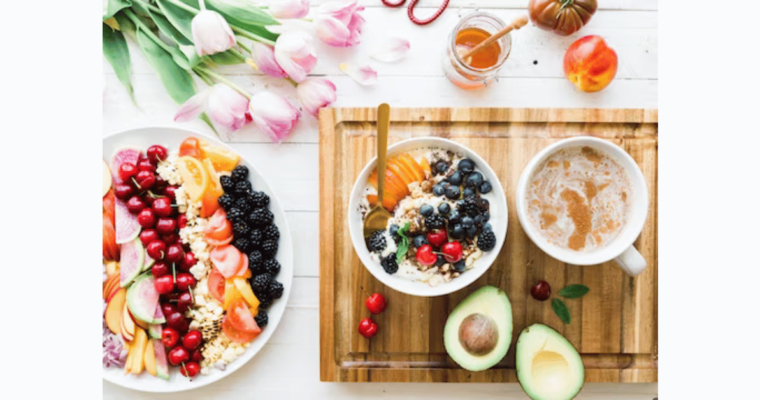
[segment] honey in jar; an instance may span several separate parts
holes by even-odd
[[[465,64],[473,68],[482,69],[486,69],[492,67],[498,63],[500,57],[501,51],[498,40],[463,60]],[[455,41],[456,49],[460,56],[464,55],[467,51],[475,47],[491,35],[486,31],[476,27],[471,28],[467,28],[457,32]]]

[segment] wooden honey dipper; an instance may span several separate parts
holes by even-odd
[[[513,30],[518,30],[527,24],[529,20],[528,16],[522,16],[512,21],[510,24],[509,24],[480,43],[463,54],[461,56],[462,60],[466,60],[474,54],[480,51],[496,41],[500,38]]]

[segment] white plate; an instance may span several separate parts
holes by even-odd
[[[477,170],[483,174],[484,179],[492,183],[492,191],[482,197],[489,200],[491,217],[489,221],[496,237],[495,249],[483,253],[482,257],[475,261],[474,267],[449,282],[442,282],[436,286],[431,286],[425,282],[419,282],[386,273],[380,264],[371,258],[363,237],[363,221],[359,209],[370,172],[376,168],[377,157],[373,158],[360,173],[353,187],[349,201],[348,218],[349,231],[354,248],[363,264],[372,275],[390,288],[409,295],[428,297],[445,295],[460,290],[476,280],[487,271],[496,259],[506,238],[508,215],[506,198],[499,180],[492,168],[476,153],[462,144],[446,139],[434,137],[422,137],[401,141],[388,148],[388,157],[408,151],[429,148],[436,148],[451,151],[475,162]]]
[[[284,313],[292,285],[293,271],[293,251],[292,240],[285,213],[276,195],[252,163],[241,156],[240,164],[248,167],[250,171],[249,178],[255,190],[263,191],[270,196],[269,208],[273,213],[275,223],[281,232],[277,259],[281,266],[281,270],[276,279],[284,285],[283,297],[274,301],[268,312],[268,324],[263,331],[250,345],[244,354],[227,366],[225,372],[215,369],[208,375],[199,375],[190,380],[181,375],[178,367],[170,367],[170,377],[168,381],[152,376],[145,372],[139,375],[125,374],[122,368],[103,368],[103,378],[110,382],[127,388],[149,392],[176,392],[199,388],[221,379],[231,374],[256,355],[274,333]],[[132,147],[145,151],[150,145],[157,144],[163,145],[170,151],[178,149],[182,141],[189,136],[202,137],[211,144],[236,151],[217,139],[194,131],[172,127],[156,127],[133,129],[106,136],[103,140],[103,157],[110,164],[110,160],[115,151],[124,147]]]

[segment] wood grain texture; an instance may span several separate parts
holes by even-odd
[[[442,339],[443,326],[450,310],[468,294],[485,284],[492,284],[506,291],[512,304],[514,329],[513,345],[523,327],[536,322],[545,323],[561,332],[580,352],[587,370],[586,382],[657,382],[657,219],[656,208],[658,110],[621,109],[394,108],[391,113],[390,143],[413,137],[433,135],[450,138],[467,146],[484,158],[495,171],[506,191],[510,220],[505,245],[495,263],[484,276],[468,287],[448,296],[425,298],[409,296],[391,290],[372,277],[357,258],[348,234],[346,222],[349,193],[359,172],[375,153],[375,108],[336,108],[320,110],[320,376],[322,381],[363,382],[516,382],[514,345],[503,360],[492,369],[475,373],[462,370],[446,354]],[[514,191],[521,172],[532,156],[555,140],[582,135],[590,135],[607,139],[625,149],[642,168],[650,194],[650,210],[645,227],[635,245],[650,264],[643,274],[635,278],[626,275],[612,263],[585,267],[568,265],[553,259],[538,249],[521,229],[515,209]],[[568,284],[583,283],[592,290],[582,299],[565,300],[574,320],[565,326],[553,312],[549,303],[532,300],[528,289],[538,278],[548,281],[556,291]],[[367,316],[363,301],[372,292],[382,293],[389,303],[386,311],[374,318],[380,326],[380,333],[369,342],[355,330],[359,320]]]

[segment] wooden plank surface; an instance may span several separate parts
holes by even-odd
[[[321,380],[326,381],[388,382],[515,382],[514,347],[494,369],[476,373],[462,370],[447,357],[442,342],[443,325],[451,309],[469,293],[486,283],[496,285],[507,292],[513,307],[514,342],[522,328],[534,322],[542,322],[555,328],[578,348],[584,360],[587,382],[657,382],[656,310],[657,306],[656,210],[657,110],[575,109],[391,109],[390,143],[407,138],[432,135],[451,138],[467,146],[483,157],[496,172],[507,192],[510,223],[504,247],[497,261],[484,276],[467,288],[453,294],[432,299],[409,296],[388,289],[369,274],[355,255],[345,225],[349,194],[358,173],[375,154],[375,108],[323,110],[320,114],[320,224],[320,328]],[[640,277],[630,278],[612,263],[586,267],[569,266],[549,257],[537,248],[522,231],[515,210],[514,189],[524,166],[535,153],[557,139],[581,135],[590,135],[605,138],[623,147],[642,168],[651,194],[648,221],[636,245],[650,265]],[[582,283],[592,289],[584,298],[566,301],[573,317],[572,324],[564,325],[554,314],[549,303],[531,300],[528,287],[537,279],[547,280],[556,291],[570,283]],[[383,331],[370,342],[356,332],[356,324],[366,314],[362,300],[371,292],[381,292],[388,300],[388,310],[375,318]]]

